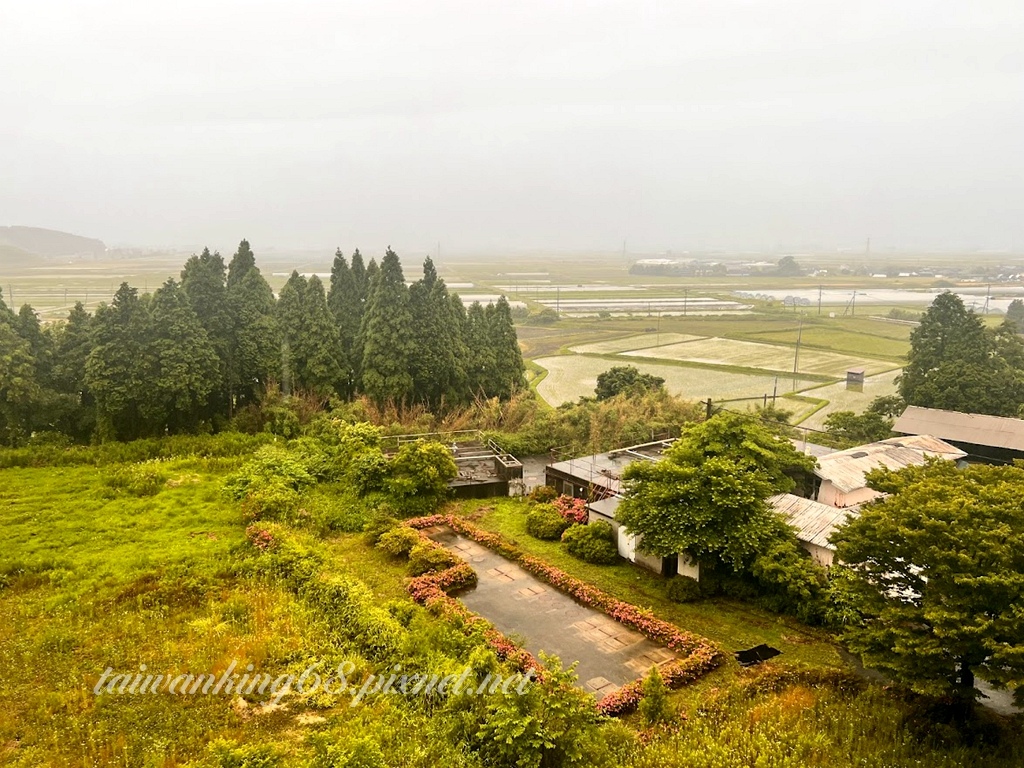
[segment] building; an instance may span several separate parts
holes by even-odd
[[[868,487],[865,475],[873,469],[886,468],[894,470],[923,465],[927,457],[935,456],[950,460],[958,460],[967,456],[966,452],[940,439],[927,435],[916,435],[889,439],[827,454],[817,459],[814,499],[822,504],[838,508],[853,507],[867,502],[883,494]]]
[[[893,431],[903,435],[933,435],[966,452],[969,458],[977,461],[1002,463],[1024,458],[1024,420],[1013,418],[974,414],[912,406],[908,406],[893,426]]]
[[[629,464],[636,460],[657,461],[675,439],[667,439],[628,447],[605,453],[595,454],[553,463],[545,469],[545,482],[560,494],[592,501],[603,499],[620,493],[622,473]]]
[[[789,524],[795,528],[797,538],[803,548],[808,551],[815,563],[826,568],[832,565],[835,555],[835,549],[829,539],[834,531],[859,511],[859,507],[838,508],[791,494],[779,494],[768,499],[774,509],[786,519]]]
[[[523,463],[475,429],[441,433],[425,433],[384,437],[385,452],[392,456],[403,444],[425,440],[437,442],[448,445],[457,467],[456,477],[448,483],[453,497],[458,499],[499,497],[524,493]]]
[[[616,520],[616,513],[622,498],[618,496],[612,496],[588,503],[588,522],[604,521],[610,524],[615,532],[619,555],[636,564],[665,576],[683,575],[699,580],[699,565],[684,554],[666,557],[660,557],[639,552],[639,546],[642,536],[632,534]]]

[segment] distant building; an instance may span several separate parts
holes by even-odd
[[[985,462],[1007,462],[1017,459],[1024,459],[1024,420],[1012,418],[966,413],[937,409],[909,406],[893,425],[893,432],[905,435],[931,434],[967,452],[968,458]]]
[[[930,455],[950,460],[957,460],[965,457],[967,453],[940,439],[927,434],[889,439],[827,454],[818,458],[818,466],[815,470],[816,486],[814,497],[817,502],[838,508],[854,507],[883,495],[868,487],[865,475],[872,470],[881,467],[897,470],[912,466],[922,466]]]

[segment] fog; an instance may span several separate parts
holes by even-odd
[[[625,240],[630,251],[862,247],[869,236],[874,249],[1024,249],[1024,5],[1017,0],[981,2],[726,2],[563,2],[271,2],[211,0],[168,3],[7,0],[0,9],[0,223],[50,227],[101,238],[109,244],[228,248],[244,236],[260,247],[431,250],[440,242],[446,252],[618,250]]]

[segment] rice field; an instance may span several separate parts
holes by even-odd
[[[861,332],[831,327],[805,325],[800,335],[802,344],[814,347],[823,347],[841,352],[872,357],[880,356],[899,359],[905,356],[910,348],[908,334],[902,339],[873,334],[867,331]],[[795,345],[799,331],[794,328],[790,330],[778,331],[770,331],[754,334],[758,341],[781,343]]]
[[[895,380],[902,370],[897,369],[866,378],[862,391],[848,390],[845,381],[803,391],[799,394],[828,401],[828,405],[812,414],[804,421],[799,422],[801,426],[817,429],[823,429],[825,420],[830,413],[847,410],[859,413],[864,411],[876,397],[894,394],[897,389]],[[795,419],[800,419],[798,413]]]
[[[612,354],[658,346],[693,341],[705,338],[701,336],[676,333],[647,333],[569,347],[571,352],[585,354]]]
[[[671,360],[764,369],[784,373],[793,371],[795,348],[768,344],[715,337],[623,352],[624,357],[657,358]],[[864,367],[869,375],[882,372],[892,367],[894,363],[814,349],[802,348],[799,355],[798,373],[843,377],[848,369]]]
[[[662,377],[669,392],[688,399],[707,399],[723,400],[761,397],[766,394],[771,396],[777,379],[779,395],[812,386],[815,382],[805,379],[795,379],[791,376],[746,374],[708,368],[642,362],[630,360],[615,362],[607,359],[582,355],[560,355],[534,360],[536,364],[547,370],[547,375],[537,386],[538,393],[553,406],[574,401],[583,396],[593,396],[598,375],[617,365],[632,364],[643,373]]]

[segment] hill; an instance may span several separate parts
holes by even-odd
[[[41,257],[35,254],[14,246],[0,243],[0,269],[9,269],[28,266],[32,266],[41,261]]]
[[[106,245],[100,240],[49,229],[19,226],[0,227],[0,247],[7,246],[32,254],[48,258],[88,255],[93,256],[103,256],[106,251]]]

